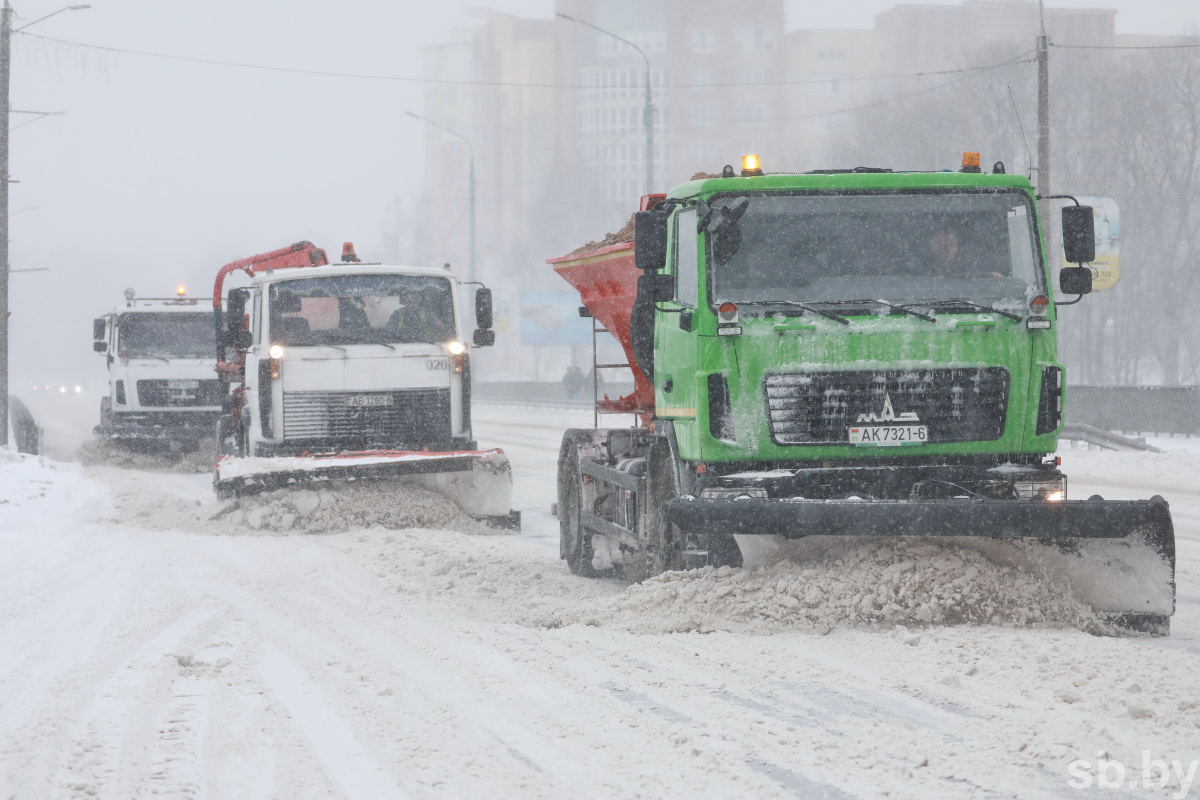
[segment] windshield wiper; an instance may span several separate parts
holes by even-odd
[[[979,304],[965,300],[956,299],[954,300],[945,300],[921,302],[909,304],[911,306],[922,306],[932,308],[943,308],[947,306],[966,306],[978,310],[997,314],[1006,317],[1015,321],[1019,321],[1023,318],[1016,314],[999,309],[991,306]]]
[[[767,306],[779,305],[799,308],[845,325],[849,325],[851,320],[837,314],[816,308],[808,304],[795,301],[779,300],[771,301],[743,301],[738,304],[745,305],[769,305]]]
[[[915,311],[908,307],[894,304],[878,299],[864,299],[860,300],[842,300],[814,301],[821,304],[855,305],[871,303],[883,306],[889,309],[919,318],[927,321],[936,324],[936,318],[932,316]]]

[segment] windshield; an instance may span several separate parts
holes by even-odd
[[[1023,191],[989,192],[789,195],[722,197],[713,203],[714,212],[708,224],[712,301],[761,302],[784,300],[809,303],[876,299],[899,302],[966,300],[1000,306],[1024,306],[1031,295],[1043,292],[1035,240],[1032,203]]]
[[[118,333],[118,351],[121,358],[139,359],[144,358],[177,359],[213,359],[216,347],[214,321],[211,313],[159,313],[141,312],[121,314],[119,322]]]
[[[273,284],[269,290],[271,343],[294,346],[365,344],[421,343],[439,344],[454,339],[456,330],[450,281],[444,278],[397,275],[345,275],[332,277],[299,279]]]

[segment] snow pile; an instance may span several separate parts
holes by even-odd
[[[164,443],[159,451],[139,452],[109,439],[93,438],[84,440],[77,449],[76,456],[81,463],[88,466],[105,465],[128,469],[190,473],[203,473],[212,470],[215,446],[210,443],[202,443],[199,448],[189,451],[171,449]]]
[[[456,503],[439,494],[405,479],[322,483],[309,488],[291,488],[218,502],[207,485],[201,484],[198,477],[167,473],[140,473],[108,467],[91,467],[88,472],[108,489],[112,507],[99,521],[161,531],[176,530],[192,533],[233,535],[250,533],[279,534],[291,532],[325,534],[374,527],[396,530],[413,527],[457,530],[472,533],[493,532],[467,515]]]
[[[1045,572],[995,562],[974,549],[953,543],[917,539],[850,544],[832,549],[809,563],[780,562],[768,568],[748,570],[726,567],[667,573],[632,587],[615,602],[609,612],[626,627],[645,632],[708,631],[720,628],[763,632],[794,626],[825,632],[840,627],[984,624],[1012,626],[1093,627],[1095,615],[1072,594],[1069,584],[1052,580]]]
[[[317,535],[378,526],[392,530],[415,528],[447,529],[468,532],[482,532],[486,529],[468,516],[455,504],[435,492],[400,481],[373,481],[369,482],[333,483],[310,489],[286,489],[243,497],[228,503],[209,518],[225,529],[231,527],[241,530],[284,532],[296,530]]]
[[[640,584],[574,578],[560,566],[521,558],[498,541],[494,548],[458,541],[454,535],[432,538],[412,533],[388,538],[372,558],[400,580],[398,588],[455,603],[478,615],[529,626],[555,628],[576,624],[618,628],[645,634],[718,631],[769,633],[791,630],[825,633],[842,628],[877,628],[969,624],[1099,630],[1093,611],[1074,596],[1069,585],[1041,567],[1036,554],[1006,561],[957,543],[934,540],[908,540],[841,543],[803,562],[784,560],[767,567],[744,569],[727,567],[665,573]]]

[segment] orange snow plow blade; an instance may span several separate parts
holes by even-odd
[[[354,481],[407,478],[413,483],[441,494],[456,503],[472,516],[494,527],[520,530],[520,512],[511,510],[512,490],[511,466],[503,450],[494,449],[479,451],[452,451],[446,452],[379,450],[312,454],[290,457],[249,457],[221,456],[214,468],[214,486],[219,498],[224,499],[286,488],[295,488],[321,482]]]

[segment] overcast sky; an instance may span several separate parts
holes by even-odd
[[[353,80],[195,64],[84,49],[18,34],[14,43],[12,108],[67,113],[28,124],[12,133],[12,269],[51,267],[50,271],[12,275],[13,378],[94,381],[102,379],[102,358],[87,355],[90,318],[114,307],[127,285],[144,295],[164,295],[181,282],[203,295],[220,263],[306,238],[332,250],[353,239],[364,258],[381,257],[386,231],[395,228],[398,198],[412,198],[420,183],[422,129],[402,112],[421,109],[421,85],[397,81]],[[93,0],[92,9],[62,13],[29,29],[31,34],[110,47],[295,68],[420,77],[422,47],[446,40],[456,28],[479,18],[468,9],[480,6],[531,16],[550,16],[552,0],[339,1],[293,0]],[[1168,34],[1200,29],[1198,0],[1120,0],[1109,3],[1058,2],[1054,5],[1116,7],[1118,32]],[[871,27],[874,14],[895,4],[882,0],[792,0],[791,27]],[[17,6],[17,28],[61,7],[62,2],[21,0]],[[32,118],[16,113],[14,126]]]

